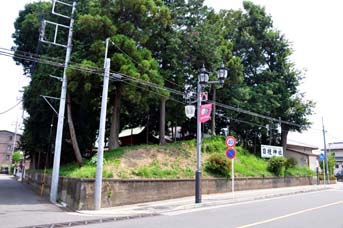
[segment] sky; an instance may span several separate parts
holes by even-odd
[[[323,148],[322,117],[327,131],[326,138],[327,142],[343,141],[343,126],[342,122],[343,106],[339,101],[343,94],[343,79],[341,71],[341,53],[343,53],[343,32],[342,27],[343,15],[340,11],[343,7],[343,0],[322,0],[310,1],[288,0],[253,0],[252,2],[265,7],[267,14],[271,15],[275,28],[281,31],[290,42],[294,52],[291,58],[297,68],[306,72],[305,77],[299,89],[305,94],[305,98],[316,102],[315,114],[309,118],[313,124],[311,129],[300,134],[294,133],[289,134],[290,141],[308,144]],[[14,131],[16,120],[20,123],[22,115],[21,105],[6,113],[1,113],[17,104],[22,94],[21,89],[30,81],[23,74],[22,67],[16,66],[11,57],[0,56],[0,130],[7,130]],[[23,9],[25,4],[34,0],[2,0],[0,11],[1,18],[0,23],[1,32],[0,41],[0,48],[10,49],[14,44],[11,35],[14,31],[13,23],[18,15],[19,10]],[[217,10],[224,9],[238,9],[242,7],[242,0],[205,0],[205,4]]]

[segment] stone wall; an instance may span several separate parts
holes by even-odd
[[[169,199],[194,195],[195,187],[195,183],[194,179],[130,179],[126,180],[110,179],[103,179],[102,198],[102,207],[108,207],[153,201]],[[58,195],[59,199],[67,204],[67,206],[75,210],[79,210],[94,209],[94,189],[95,179],[85,179],[61,177],[59,183],[59,191]],[[250,177],[248,178],[235,178],[235,191],[257,189],[285,187],[316,184],[316,177],[266,177],[262,178]],[[202,194],[221,193],[231,191],[231,181],[224,178],[202,178]],[[27,172],[26,180],[36,191],[40,191],[43,178],[43,174],[34,174]],[[50,189],[51,177],[46,175],[45,188],[45,194],[49,194]]]

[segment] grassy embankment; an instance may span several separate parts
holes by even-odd
[[[108,178],[193,178],[196,164],[195,139],[189,141],[185,141],[173,143],[161,146],[155,145],[145,145],[128,147],[124,147],[104,153],[104,164],[103,177]],[[267,170],[268,161],[257,156],[240,147],[236,147],[237,154],[235,161],[235,177],[250,176],[258,177],[263,176],[273,176],[273,174]],[[85,165],[80,168],[75,164],[69,164],[60,167],[60,175],[64,176],[84,178],[91,178],[95,177],[96,171],[96,155],[91,160],[85,160]],[[208,139],[204,139],[202,146],[202,163],[204,167],[208,157],[212,154],[218,153],[224,155],[226,150],[226,146],[223,137],[216,137]],[[313,176],[314,172],[305,167],[296,166],[296,167],[288,169],[285,173],[286,176]],[[213,175],[203,170],[203,177],[212,177]]]

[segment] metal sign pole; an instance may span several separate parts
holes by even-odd
[[[325,166],[326,166],[325,170],[326,180],[327,182],[325,183],[330,184],[329,170],[328,163],[328,156],[327,152],[326,145],[325,130],[323,117],[322,117],[323,133],[324,148],[325,162]]]
[[[232,190],[233,200],[235,198],[234,185],[234,160],[236,159],[232,159]]]

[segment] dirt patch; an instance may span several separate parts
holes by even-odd
[[[188,159],[185,159],[190,157],[190,153],[186,151],[180,150],[176,148],[171,147],[169,148],[157,147],[155,148],[142,148],[129,151],[126,152],[121,159],[120,168],[131,168],[138,167],[151,164],[153,161],[157,161],[160,163],[171,163],[176,161],[177,160],[186,160],[183,162],[187,162]],[[180,159],[181,156],[183,159]]]

